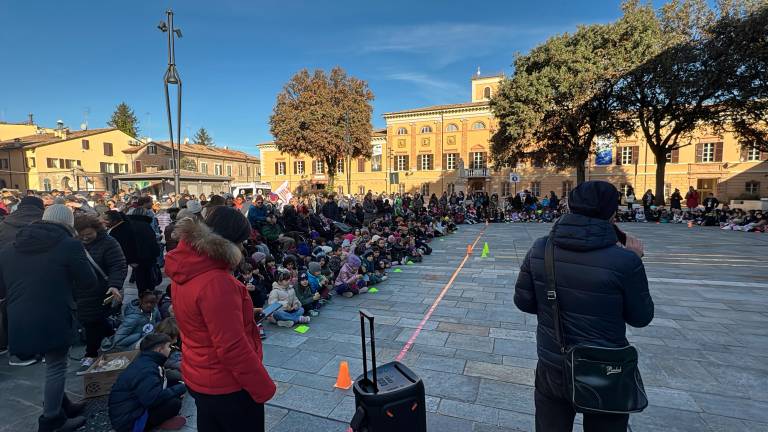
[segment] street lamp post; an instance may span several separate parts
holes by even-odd
[[[164,76],[164,89],[171,147],[174,164],[173,170],[174,176],[174,184],[177,204],[180,194],[180,137],[182,97],[182,81],[176,68],[175,59],[175,37],[181,38],[182,34],[180,29],[174,27],[173,15],[173,11],[170,9],[166,11],[167,21],[161,21],[158,27],[161,31],[168,34],[168,67]],[[177,123],[176,144],[174,147],[174,138],[170,99],[169,89],[169,85],[177,85]]]
[[[347,148],[347,154],[345,155],[347,160],[347,193],[351,196],[351,139],[349,127],[349,113],[345,111],[345,140]]]

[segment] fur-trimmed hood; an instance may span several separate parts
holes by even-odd
[[[237,245],[215,233],[212,229],[203,223],[190,219],[185,219],[177,222],[172,236],[179,241],[179,246],[166,255],[166,273],[174,282],[183,283],[204,272],[215,269],[224,269],[228,270],[236,267],[242,259],[242,254]]]

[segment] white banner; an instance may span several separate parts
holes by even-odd
[[[289,181],[284,181],[284,183],[279,186],[273,193],[277,194],[284,203],[288,203],[293,196],[289,188]]]

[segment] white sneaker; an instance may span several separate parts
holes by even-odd
[[[309,316],[301,316],[298,322],[302,324],[306,324],[310,322],[311,320]]]
[[[28,366],[34,364],[38,362],[38,358],[36,357],[26,360],[22,360],[16,356],[10,354],[9,358],[9,362],[8,362],[10,366]]]
[[[360,288],[359,291],[360,294],[366,293],[368,292],[368,288],[366,287],[362,287],[364,288]]]
[[[385,275],[381,277],[382,282],[383,281],[386,281],[388,278],[389,277]]]
[[[289,328],[294,326],[294,321],[286,320],[278,320],[277,323],[278,326],[283,327]]]
[[[354,293],[348,291],[343,293],[342,292],[342,296],[346,298],[350,298],[354,296]]]

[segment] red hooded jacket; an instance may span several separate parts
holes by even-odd
[[[179,246],[166,256],[166,272],[173,282],[172,303],[184,346],[184,357],[181,368],[184,381],[192,391],[209,395],[220,395],[246,390],[256,403],[264,403],[274,395],[276,388],[262,362],[262,346],[259,332],[254,320],[252,301],[244,285],[231,275],[230,270],[240,262],[241,254],[236,245],[216,234],[206,225],[185,219],[177,224],[173,234],[180,239]]]

